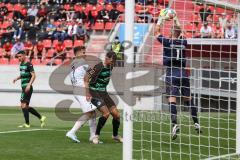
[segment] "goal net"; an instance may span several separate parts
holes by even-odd
[[[135,94],[138,98],[139,106],[134,108],[133,129],[133,159],[148,159],[161,160],[172,159],[185,160],[190,159],[194,160],[201,159],[240,159],[237,153],[236,144],[240,142],[236,142],[236,120],[239,115],[236,114],[237,108],[237,64],[239,65],[240,59],[237,59],[237,48],[239,44],[237,37],[237,32],[239,32],[237,15],[239,10],[239,1],[230,0],[212,1],[207,1],[205,7],[204,1],[182,0],[169,0],[167,5],[164,0],[159,4],[155,3],[150,5],[146,4],[142,4],[142,9],[147,9],[148,12],[144,12],[144,15],[151,14],[151,23],[144,21],[140,17],[139,23],[148,23],[150,33],[144,38],[143,45],[138,48],[138,54],[135,63],[154,71],[149,80],[145,80],[146,84],[152,81],[155,87],[150,94],[139,93]],[[185,99],[181,96],[177,96],[177,123],[180,129],[176,139],[173,140],[171,113],[169,105],[168,96],[165,79],[166,75],[166,68],[163,64],[163,45],[158,42],[154,33],[156,33],[156,24],[161,9],[167,6],[176,11],[177,17],[183,30],[188,43],[186,50],[186,68],[190,82],[191,97],[198,112],[198,122],[201,128],[202,133],[196,132],[192,118],[190,107],[185,104]],[[170,37],[170,29],[174,21],[166,21],[160,28],[162,34],[166,37]],[[230,30],[235,33],[234,37],[229,37],[226,32]],[[152,103],[142,100],[147,97],[152,100]],[[209,35],[207,31],[209,27],[211,31]]]

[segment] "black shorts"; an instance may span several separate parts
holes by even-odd
[[[30,103],[31,95],[32,97],[33,88],[31,85],[30,91],[26,93],[25,90],[26,87],[22,88],[21,98],[20,102],[21,100],[21,103],[25,103],[29,104]]]
[[[91,103],[97,107],[98,108],[102,107],[103,106],[107,106],[109,108],[113,107],[111,106],[116,106],[114,102],[107,92],[101,91],[95,91],[90,89],[90,93],[92,97]]]
[[[179,96],[190,97],[191,94],[190,89],[190,82],[189,78],[185,77],[181,78],[172,76],[170,77],[166,77],[166,90],[167,96],[172,96],[177,97]]]

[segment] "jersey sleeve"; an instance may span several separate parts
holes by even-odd
[[[166,45],[168,41],[169,40],[162,35],[159,35],[157,38],[158,41],[164,45]]]
[[[32,64],[30,63],[28,63],[28,68],[29,72],[34,72],[34,69]]]
[[[97,77],[101,71],[102,69],[102,65],[103,67],[102,63],[98,63],[100,64],[95,65],[93,69],[89,68],[88,67],[87,73],[90,79],[94,78],[98,78]]]

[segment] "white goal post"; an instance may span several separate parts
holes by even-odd
[[[134,123],[134,110],[130,103],[133,99],[133,94],[129,89],[133,84],[128,82],[123,86],[127,89],[124,89],[124,98],[126,102],[124,107],[123,114],[123,160],[132,160],[134,157]],[[236,109],[233,114],[236,114],[236,119],[234,121],[234,125],[236,120],[236,146],[233,146],[235,152],[235,148],[237,153],[233,153],[226,155],[222,155],[215,157],[211,155],[210,150],[208,155],[206,155],[210,157],[207,159],[218,159],[232,156],[236,155],[240,155],[240,14],[239,12],[237,21],[238,25],[237,56],[237,62],[236,60],[237,65],[237,69],[236,73],[237,77],[236,94]],[[125,41],[130,41],[133,45],[134,35],[135,0],[125,0]],[[162,130],[158,132],[153,129],[154,125],[152,121],[149,121],[145,128],[144,133],[148,133],[151,134],[148,140],[144,141],[145,140],[139,140],[142,146],[146,145],[143,143],[149,143],[151,147],[155,147],[154,144],[159,144],[161,150],[158,150],[159,154],[167,154],[172,151],[165,151],[162,153],[161,148],[162,147],[161,142],[156,142],[152,143],[148,141],[149,139],[155,141],[154,138],[158,139],[160,136],[160,140],[163,140],[160,134],[163,134]],[[134,46],[132,45],[131,47],[126,49],[124,52],[127,57],[126,64],[124,70],[127,73],[131,73],[129,77],[133,77],[133,73],[134,51]],[[236,5],[228,4],[213,0],[205,0],[206,2],[214,4],[218,6],[224,6],[227,8],[232,9],[236,11],[240,11],[240,6]],[[217,127],[221,126],[219,125],[223,120],[219,113],[215,113],[220,115],[217,115],[215,119],[217,123]],[[152,153],[157,151],[151,148],[150,159],[153,159]],[[219,133],[225,129],[221,128],[216,131],[219,136]],[[190,120],[183,114],[182,118],[187,118],[184,120]],[[210,121],[209,122],[208,130],[212,129],[211,128]],[[143,133],[139,133],[141,137],[140,138],[144,137]],[[171,146],[175,144],[174,143],[170,144],[170,148],[175,148]],[[213,137],[216,139],[221,139],[221,135],[220,137]],[[202,145],[199,137],[199,146]],[[164,159],[164,156],[160,155],[161,159]],[[142,147],[140,152],[145,151]],[[160,119],[165,118],[160,115]],[[191,143],[190,135],[189,137],[189,142]],[[169,158],[174,160],[174,156]],[[199,153],[201,153],[200,146],[199,149]],[[219,45],[224,45],[223,42]],[[155,113],[150,111],[150,114]],[[162,125],[159,125],[161,130]],[[235,139],[235,136],[230,138]],[[217,120],[218,117],[221,120]],[[183,135],[187,137],[187,134]],[[193,153],[187,153],[191,155]],[[229,100],[231,101],[231,96]],[[210,106],[210,101],[208,106]],[[145,123],[143,121],[142,125]],[[218,148],[218,153],[220,150]],[[183,153],[183,157],[185,156]],[[213,129],[217,130],[216,128]],[[181,144],[181,137],[180,142]],[[191,147],[190,143],[189,146]],[[211,140],[211,138],[208,139]],[[146,151],[149,152],[149,150]]]

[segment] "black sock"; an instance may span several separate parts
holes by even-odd
[[[25,119],[25,123],[29,125],[29,113],[28,108],[22,108],[22,111]]]
[[[191,110],[191,115],[194,123],[198,123],[197,112],[197,108],[194,104],[194,100],[193,99],[190,101],[186,101],[186,105],[189,106],[190,106]]]
[[[169,105],[171,113],[171,120],[173,124],[177,124],[177,112],[176,103],[172,102],[170,103],[169,104]]]
[[[34,108],[30,107],[28,109],[29,112],[40,119],[41,119],[41,116]]]
[[[113,131],[113,136],[117,136],[118,135],[118,131],[120,124],[120,119],[112,119]]]
[[[107,118],[106,118],[102,116],[103,117],[100,117],[98,122],[96,132],[95,133],[96,135],[100,135],[100,132],[103,126],[105,125]]]

